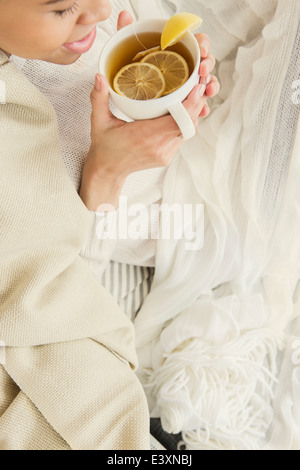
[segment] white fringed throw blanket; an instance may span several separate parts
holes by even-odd
[[[185,144],[168,171],[165,182],[163,204],[205,204],[205,243],[201,251],[185,251],[185,240],[159,241],[155,276],[152,289],[135,322],[140,363],[140,375],[152,407],[152,416],[161,416],[164,429],[172,433],[182,432],[187,449],[300,449],[300,317],[300,190],[300,140],[299,101],[295,91],[300,69],[300,3],[296,0],[231,0],[225,1],[188,0],[168,2],[178,7],[179,11],[190,11],[203,16],[204,22],[202,30],[209,34],[212,42],[212,51],[218,59],[217,73],[222,85],[221,95],[211,116],[200,125],[197,137]]]

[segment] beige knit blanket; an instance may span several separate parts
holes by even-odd
[[[0,51],[0,81],[1,87],[0,126],[0,341],[5,345],[4,354],[2,349],[0,371],[0,440],[5,442],[5,448],[18,450],[77,449],[149,449],[149,423],[148,408],[143,390],[134,372],[137,366],[133,327],[113,298],[96,280],[80,256],[89,228],[91,215],[82,202],[67,174],[61,158],[55,111],[48,101],[14,66]]]

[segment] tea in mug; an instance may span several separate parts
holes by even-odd
[[[106,74],[111,87],[118,93],[129,98],[141,100],[156,99],[171,93],[182,86],[189,78],[194,70],[194,61],[192,55],[184,44],[180,42],[175,45],[170,47],[163,51],[160,50],[161,33],[151,32],[147,32],[134,35],[126,39],[113,49],[107,64]]]

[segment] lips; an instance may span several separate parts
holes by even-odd
[[[67,43],[63,44],[63,47],[73,53],[78,54],[82,54],[90,50],[96,38],[97,31],[95,26],[91,32],[85,37],[81,40],[70,43]]]

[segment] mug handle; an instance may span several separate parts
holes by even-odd
[[[176,102],[168,107],[168,110],[171,115],[179,127],[181,131],[183,140],[186,141],[190,139],[195,136],[196,132],[195,126],[189,114],[184,106],[181,102]]]

